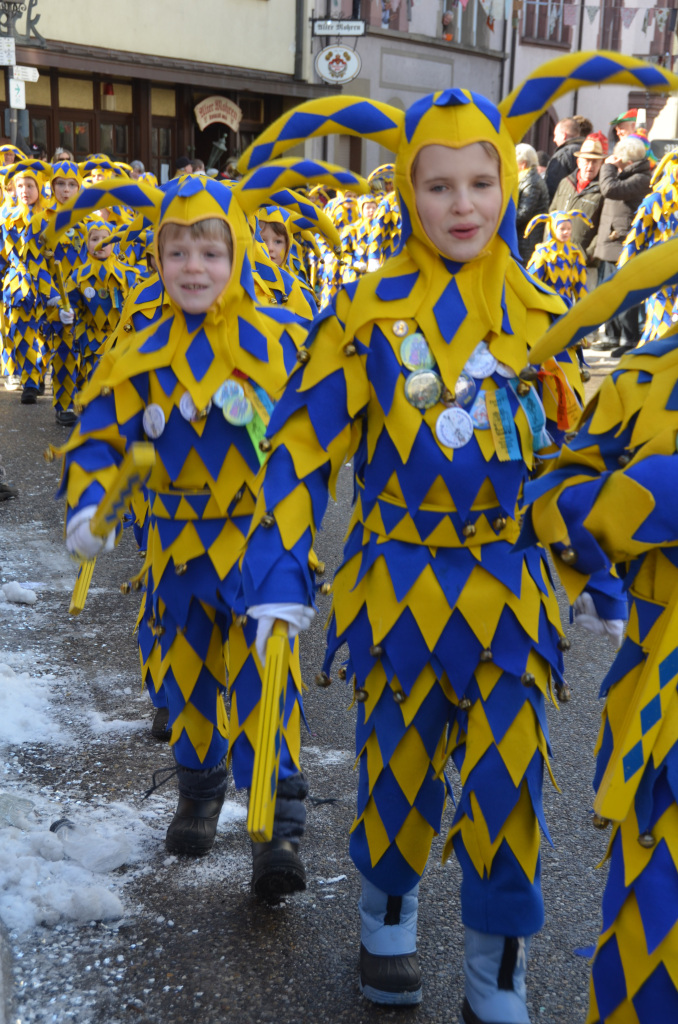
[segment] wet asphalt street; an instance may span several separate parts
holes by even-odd
[[[169,748],[152,740],[148,729],[80,737],[74,751],[51,744],[47,728],[43,741],[2,750],[3,788],[46,795],[56,803],[104,806],[121,801],[143,811],[148,828],[144,863],[118,875],[125,916],[119,923],[43,926],[11,937],[13,992],[8,1022],[74,1021],[78,1024],[200,1024],[277,1022],[281,1024],[381,1024],[397,1020],[421,1024],[456,1023],[462,994],[462,938],[458,893],[460,874],[456,862],[440,863],[442,840],[437,840],[422,884],[419,931],[425,995],[421,1007],[399,1011],[377,1008],[361,1000],[357,978],[359,938],[356,874],[347,855],[356,779],[352,766],[354,716],[345,686],[336,679],[330,689],[317,689],[312,682],[323,658],[322,615],[302,646],[309,733],[302,738],[305,767],[314,799],[334,801],[311,804],[303,853],[309,880],[307,891],[275,909],[260,906],[249,895],[249,846],[242,819],[226,825],[210,857],[198,862],[166,856],[162,839],[175,802],[172,781],[142,805],[153,771],[172,764]],[[118,585],[138,570],[139,558],[128,534],[112,556],[100,559],[84,613],[69,620],[68,605],[75,570],[63,556],[61,505],[53,500],[59,467],[43,462],[42,450],[65,437],[46,397],[35,408],[20,407],[18,395],[0,389],[0,448],[10,481],[21,490],[20,499],[0,504],[0,576],[19,550],[27,563],[25,579],[42,581],[37,605],[1,619],[0,656],[25,652],[21,670],[36,675],[52,672],[65,683],[49,711],[56,721],[68,721],[92,708],[109,719],[152,719],[150,704],[140,691],[137,654],[132,633],[139,597],[121,595]],[[590,825],[593,752],[599,717],[598,686],[614,654],[609,642],[568,626],[572,647],[565,660],[573,700],[549,711],[554,771],[562,792],[545,783],[545,809],[555,847],[543,843],[542,867],[547,925],[533,943],[527,974],[532,1024],[584,1024],[587,1003],[588,961],[574,951],[595,942],[604,872],[598,869],[607,839]],[[331,568],[338,561],[350,495],[348,473],[343,474],[338,504],[331,506],[317,550]]]

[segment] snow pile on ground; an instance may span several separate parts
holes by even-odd
[[[0,661],[0,749],[10,744],[17,745],[26,742],[40,741],[49,735],[50,742],[56,744],[68,743],[71,738],[55,719],[50,703],[55,691],[55,676],[49,673],[39,677],[33,677],[27,673],[17,672],[7,663]]]
[[[36,593],[32,590],[24,588],[17,581],[12,581],[3,585],[0,589],[4,596],[5,600],[11,603],[20,604],[32,605],[36,603],[38,599]]]

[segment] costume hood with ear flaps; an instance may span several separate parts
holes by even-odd
[[[430,95],[416,102],[406,113],[384,103],[345,95],[308,101],[277,120],[245,153],[237,166],[245,174],[307,139],[335,133],[365,136],[395,153],[395,182],[403,218],[401,252],[386,263],[378,275],[367,275],[359,284],[360,301],[351,303],[345,333],[354,335],[361,325],[381,315],[415,319],[425,334],[437,360],[447,362],[451,378],[457,376],[477,342],[486,337],[496,357],[518,371],[526,363],[526,343],[515,344],[516,337],[524,338],[526,308],[554,314],[562,312],[561,301],[532,281],[518,263],[515,218],[518,177],[514,146],[555,98],[576,89],[608,82],[666,91],[678,88],[678,77],[655,66],[614,53],[597,52],[570,54],[543,65],[497,106],[478,94],[456,88]],[[485,251],[469,263],[454,263],[435,250],[424,232],[417,214],[411,169],[419,151],[430,144],[461,147],[477,142],[491,143],[499,156],[503,202],[496,232]],[[445,356],[440,350],[451,347]]]
[[[172,223],[184,227],[214,218],[229,226],[233,243],[231,278],[214,305],[204,314],[186,315],[168,295],[162,316],[143,334],[132,336],[125,346],[116,348],[116,357],[81,395],[84,403],[104,386],[112,386],[139,373],[170,365],[200,410],[207,406],[215,390],[237,367],[273,394],[278,391],[295,363],[295,352],[306,333],[293,313],[282,308],[262,308],[257,305],[253,278],[254,248],[247,217],[276,196],[282,200],[285,189],[301,186],[310,178],[362,192],[370,190],[366,181],[344,169],[314,161],[285,159],[245,176],[239,183],[227,185],[204,176],[185,176],[160,189],[138,182],[109,180],[88,187],[58,211],[44,233],[45,242],[52,247],[64,232],[97,209],[122,203],[142,213],[155,230],[156,257],[162,275],[161,261],[157,257],[158,240],[164,227]],[[294,203],[305,201],[295,196]]]

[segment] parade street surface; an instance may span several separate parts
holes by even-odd
[[[63,441],[67,433],[55,424],[49,396],[32,407],[20,406],[18,395],[0,391],[0,433],[8,482],[20,489],[20,498],[0,504],[0,916],[5,928],[0,973],[7,1023],[77,1022],[81,1024],[200,1024],[393,1021],[448,1024],[462,998],[462,928],[459,911],[460,872],[456,860],[440,865],[442,839],[437,839],[421,888],[420,952],[424,982],[423,1004],[403,1013],[364,1002],[358,989],[358,876],[347,854],[357,780],[353,767],[354,716],[347,687],[335,677],[330,689],[319,689],[312,682],[321,665],[327,597],[312,630],[301,639],[308,731],[302,738],[303,766],[310,783],[308,827],[301,851],[308,873],[308,890],[271,909],[250,896],[250,849],[245,827],[246,795],[229,788],[213,852],[199,861],[167,855],[163,839],[177,800],[174,777],[145,800],[154,772],[174,766],[170,747],[151,738],[152,707],[141,685],[134,630],[140,595],[123,596],[118,587],[138,571],[139,557],[129,530],[114,553],[98,559],[85,609],[76,619],[67,612],[77,569],[63,547],[62,503],[54,500],[61,466],[41,458],[48,444]],[[605,871],[598,869],[608,837],[591,826],[593,752],[599,720],[598,688],[615,652],[608,641],[566,625],[572,646],[565,663],[573,700],[549,711],[554,771],[562,793],[545,786],[546,814],[555,848],[541,844],[547,922],[531,949],[528,1002],[533,1024],[584,1024],[590,949],[596,941]],[[344,474],[338,505],[330,507],[318,548],[329,569],[338,562],[350,498],[348,474]],[[50,825],[67,817],[80,844],[67,850],[67,831],[50,832]]]

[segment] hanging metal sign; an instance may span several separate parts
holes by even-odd
[[[314,19],[312,23],[313,36],[361,36],[365,34],[365,21],[361,20]]]
[[[350,82],[358,76],[361,70],[361,59],[356,51],[340,46],[330,46],[321,50],[315,58],[315,68],[317,73],[322,80],[330,84],[344,84]]]

